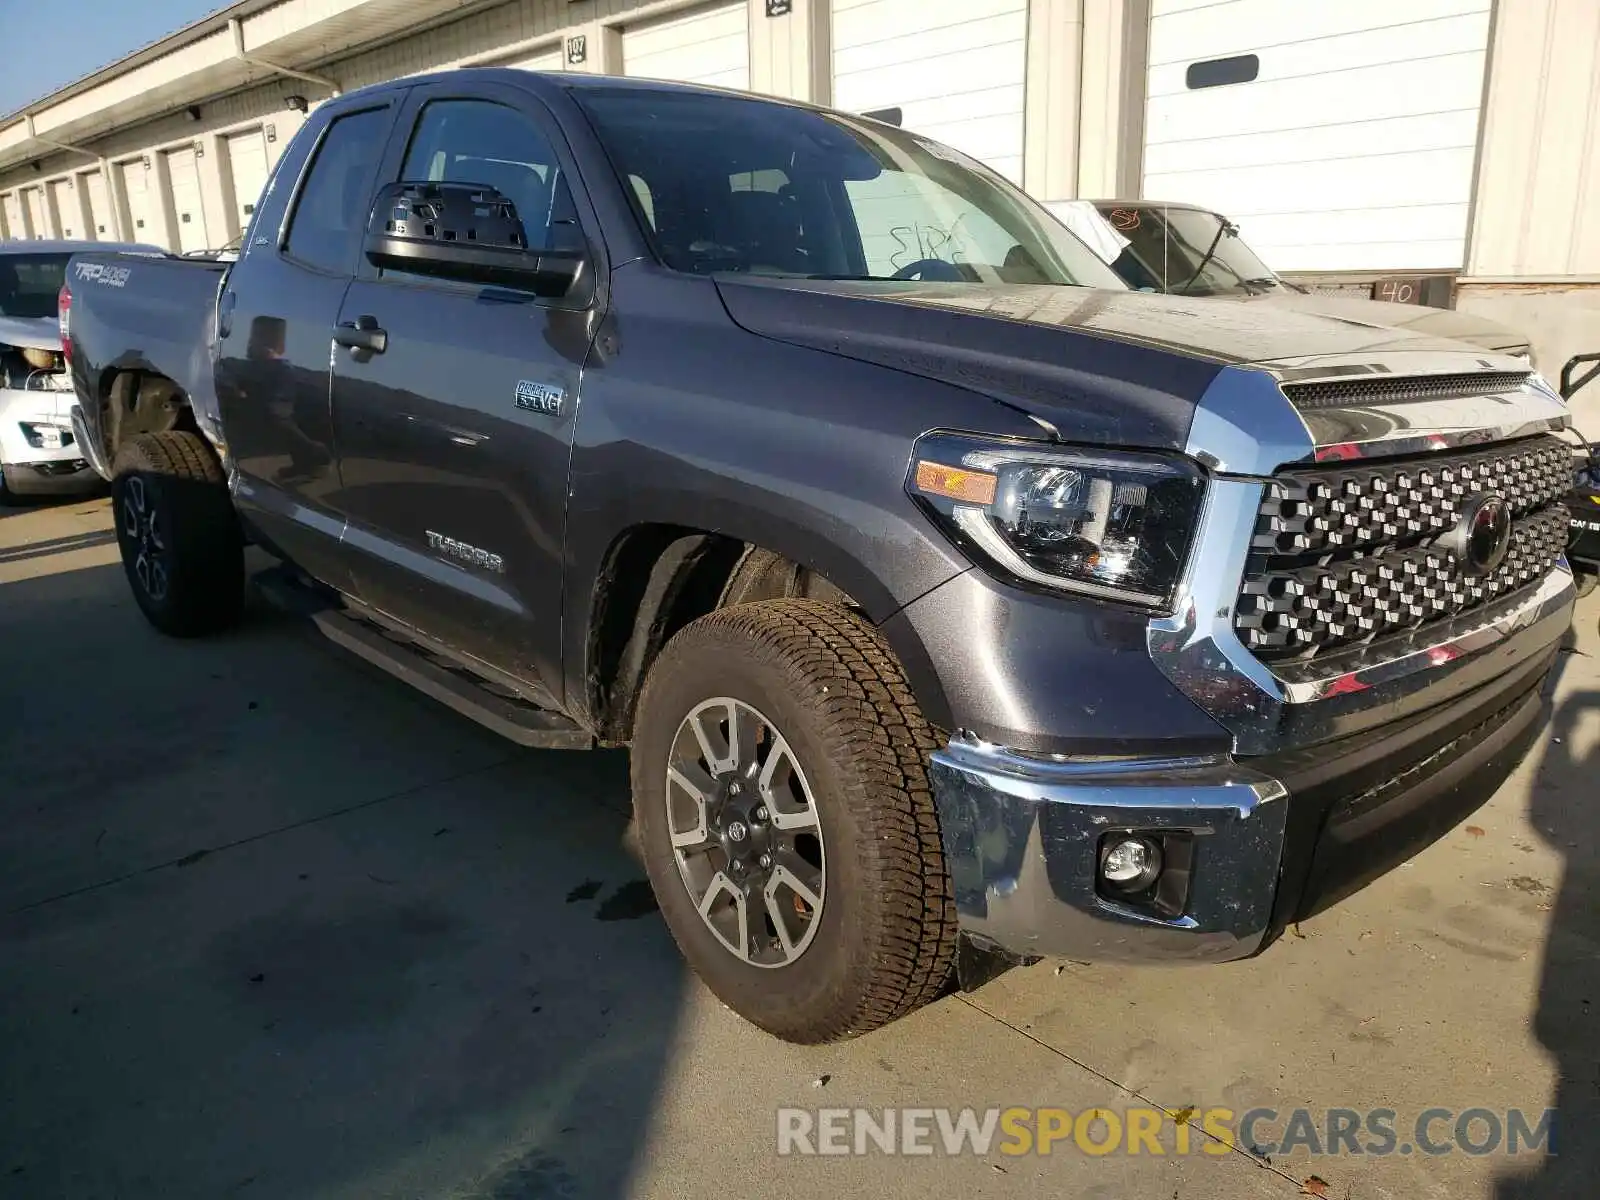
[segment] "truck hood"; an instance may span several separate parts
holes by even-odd
[[[58,320],[54,317],[32,318],[0,316],[0,345],[28,349],[40,349],[57,351],[61,350],[61,338]]]
[[[1263,294],[1247,294],[1213,298],[1285,309],[1365,325],[1375,329],[1399,329],[1437,338],[1452,339],[1499,352],[1527,347],[1530,339],[1507,326],[1462,311],[1356,298],[1297,293],[1286,288],[1275,288]]]
[[[1303,375],[1321,362],[1378,363],[1388,373],[1407,355],[1436,360],[1441,352],[1461,360],[1461,371],[1477,367],[1461,341],[1280,306],[1218,303],[1211,299],[1044,285],[980,285],[768,279],[720,276],[717,287],[734,322],[753,333],[965,387],[1071,431],[1072,438],[1114,445],[1183,449],[1199,399],[1222,367],[1247,363]]]

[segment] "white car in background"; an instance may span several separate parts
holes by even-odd
[[[18,497],[79,494],[95,490],[102,482],[77,448],[69,419],[76,395],[62,355],[57,299],[69,260],[77,252],[116,250],[163,255],[159,247],[71,241],[0,241],[0,505]]]
[[[1529,335],[1477,315],[1452,309],[1351,297],[1311,294],[1279,277],[1242,239],[1239,227],[1226,216],[1198,205],[1142,200],[1079,200],[1049,202],[1045,206],[1134,289],[1282,307],[1375,327],[1398,328],[1469,343],[1494,352],[1523,358],[1533,365]]]

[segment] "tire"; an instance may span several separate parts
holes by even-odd
[[[900,666],[879,633],[845,610],[816,600],[769,600],[713,612],[678,631],[652,666],[640,698],[631,756],[632,792],[641,850],[660,909],[686,960],[717,997],[750,1022],[786,1041],[811,1044],[842,1040],[879,1028],[937,998],[948,985],[956,948],[957,918],[926,766],[940,739],[922,716]],[[725,877],[751,861],[733,858],[731,808],[751,804],[752,787],[727,791],[742,778],[761,783],[742,843],[752,847],[764,836],[778,867],[746,897],[749,953],[732,950],[739,906],[725,887],[710,905],[724,932],[699,915],[711,889],[697,886],[721,861]],[[715,782],[706,741],[693,739],[688,719],[698,711],[719,760],[742,759],[717,723],[737,712],[742,720],[765,720],[765,759],[754,753]],[[683,785],[668,782],[669,764],[713,792],[702,834],[695,823],[698,806]],[[816,888],[817,907],[775,876],[790,862]],[[815,863],[806,855],[806,812],[816,817]],[[706,847],[685,849],[682,868],[673,836],[705,839]],[[787,928],[787,941],[777,935],[772,905]]]
[[[197,637],[227,629],[240,621],[244,599],[243,540],[220,463],[202,437],[185,431],[140,435],[120,448],[113,467],[112,506],[123,564],[137,603],[152,626],[173,637]]]

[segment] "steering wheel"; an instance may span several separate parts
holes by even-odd
[[[895,271],[889,278],[893,280],[902,281],[917,279],[923,281],[962,282],[966,278],[954,264],[935,258],[925,258],[911,263]]]

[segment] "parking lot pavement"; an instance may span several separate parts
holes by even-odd
[[[0,1195],[22,1197],[751,1197],[814,1193],[1208,1200],[1324,1194],[1338,1198],[1577,1196],[1593,1191],[1600,1062],[1591,1001],[1600,1001],[1594,777],[1600,761],[1600,606],[1586,603],[1556,691],[1551,736],[1489,806],[1416,859],[1248,964],[1165,971],[1040,963],[853,1043],[809,1050],[781,1045],[731,1016],[685,973],[628,852],[625,755],[522,752],[324,644],[304,625],[256,606],[241,631],[212,641],[177,643],[149,631],[126,594],[104,501],[0,512],[0,829]],[[1396,1110],[1401,1135],[1424,1109],[1561,1110],[1557,1157],[1273,1154],[1270,1166],[1240,1151],[1179,1155],[1089,1155],[1068,1142],[1047,1157],[778,1157],[778,1108],[1032,1105],[1120,1112],[1150,1102],[1174,1111],[1231,1108]]]

